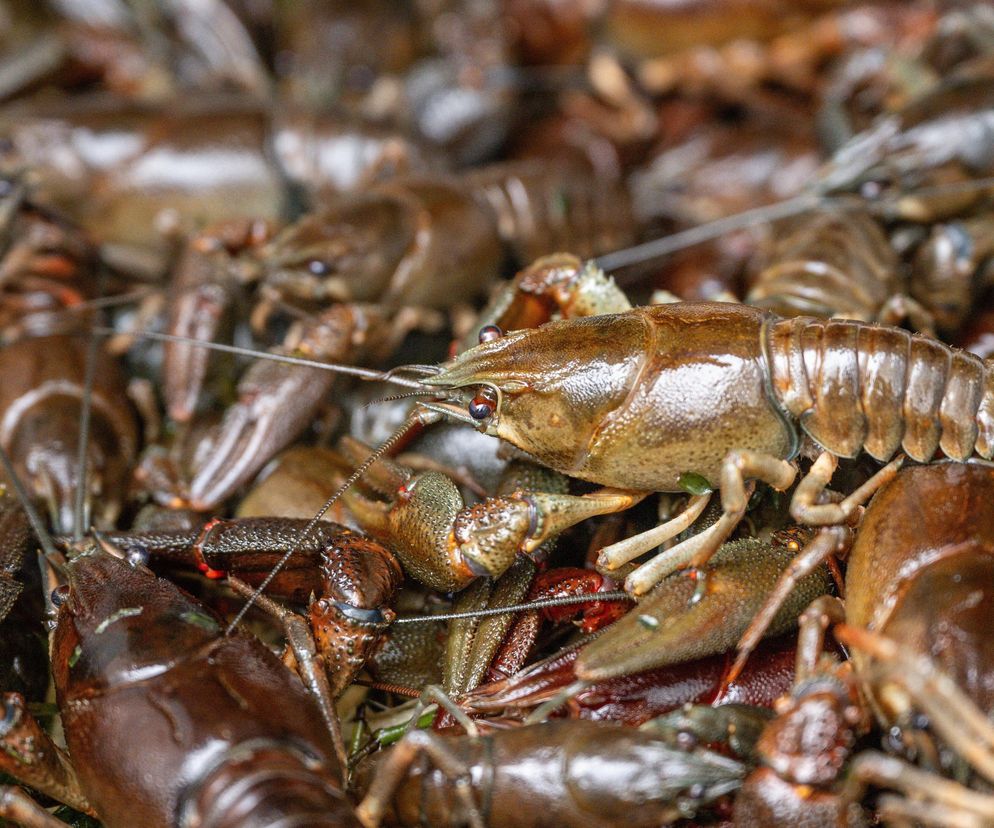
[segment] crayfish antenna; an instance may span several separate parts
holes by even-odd
[[[98,350],[100,341],[96,331],[91,329],[88,336],[84,367],[84,385],[81,403],[80,428],[77,456],[78,482],[74,497],[73,539],[78,542],[82,540],[87,522],[87,476],[88,468],[87,455],[91,428],[92,400]],[[103,298],[107,279],[107,272],[104,266],[100,264],[96,290],[98,300]]]
[[[446,613],[395,618],[391,623],[396,624],[429,623],[433,622],[485,617],[544,609],[591,602],[630,601],[637,600],[624,590],[614,592],[601,592],[579,593],[573,595],[553,597],[524,603],[455,613]]]
[[[152,341],[184,343],[207,349],[251,358],[271,361],[289,365],[303,366],[345,375],[354,376],[370,381],[381,381],[421,390],[425,389],[425,385],[417,380],[396,376],[399,371],[412,370],[418,373],[438,373],[439,369],[433,366],[398,366],[386,372],[354,366],[316,360],[294,356],[277,354],[250,348],[214,342],[178,335],[144,330],[146,331],[129,331],[128,336]],[[119,333],[112,328],[99,326],[91,329],[92,333],[101,336],[115,336]]]
[[[609,272],[633,265],[648,262],[680,250],[717,238],[730,232],[758,224],[770,222],[806,212],[824,203],[827,198],[820,194],[804,193],[780,202],[748,210],[688,228],[666,236],[596,257],[593,261],[602,269]]]
[[[392,402],[419,397],[434,396],[438,396],[438,391],[426,390],[413,391],[407,393],[389,396],[372,400],[361,405],[362,409],[388,402]]]
[[[321,508],[300,533],[295,544],[290,546],[285,553],[269,572],[226,628],[225,635],[232,634],[249,609],[262,594],[278,573],[286,564],[296,550],[300,547],[329,508],[353,485],[359,480],[374,463],[409,433],[411,429],[426,423],[425,419],[416,413],[407,420],[361,463],[339,488],[327,499]]]
[[[598,266],[608,272],[652,261],[677,251],[698,245],[737,230],[794,216],[827,205],[865,209],[887,215],[906,193],[898,193],[875,199],[849,193],[828,194],[827,187],[818,182],[821,186],[781,201],[735,213],[630,247],[608,253],[592,259]],[[984,190],[994,187],[994,177],[944,183],[914,190],[916,196],[925,197]]]

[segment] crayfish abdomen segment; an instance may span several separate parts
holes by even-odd
[[[970,354],[958,351],[939,342],[895,328],[880,327],[850,320],[797,318],[775,322],[766,329],[765,340],[773,392],[789,414],[798,419],[805,432],[827,450],[839,456],[853,457],[863,449],[880,461],[888,460],[901,447],[915,461],[928,462],[939,448],[951,459],[964,460],[976,453],[988,459],[994,454],[994,376],[985,362]]]

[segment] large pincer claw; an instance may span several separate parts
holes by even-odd
[[[167,332],[171,335],[208,342],[217,342],[223,327],[228,323],[239,288],[231,250],[236,248],[230,227],[217,227],[196,237],[187,245],[175,270],[169,293],[169,316]],[[169,416],[177,422],[188,422],[193,417],[208,374],[212,353],[209,349],[188,342],[170,341],[164,345],[164,390]],[[239,240],[244,246],[256,240],[249,223]]]
[[[269,360],[259,360],[251,365],[239,383],[237,402],[228,409],[219,425],[209,430],[193,454],[193,470],[185,497],[193,509],[210,510],[252,479],[259,470],[280,451],[300,436],[312,421],[331,388],[336,375],[313,367],[280,364]],[[312,359],[342,362],[356,354],[367,341],[367,328],[376,323],[365,309],[341,304],[328,310],[304,328],[294,349],[295,353]]]

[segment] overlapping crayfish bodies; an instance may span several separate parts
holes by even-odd
[[[991,778],[990,741],[991,680],[994,657],[988,632],[994,589],[993,465],[977,461],[966,463],[949,462],[905,468],[870,502],[849,556],[845,604],[835,598],[821,597],[802,614],[795,688],[776,704],[777,718],[768,724],[757,745],[761,766],[748,777],[735,802],[736,825],[863,825],[858,804],[869,784],[900,792],[880,796],[876,807],[885,824],[901,813],[917,824],[927,822],[930,811],[943,815],[934,824],[988,825],[994,805],[978,777]],[[890,733],[888,754],[858,749],[859,740],[869,729],[871,715]],[[835,621],[837,637],[851,647],[850,661],[841,663],[822,649],[822,633]],[[956,781],[936,772],[952,771]]]
[[[66,738],[86,794],[106,826],[173,826],[184,823],[223,828],[272,825],[283,819],[300,825],[331,826],[356,824],[343,793],[331,737],[324,731],[316,705],[302,684],[257,639],[240,633],[226,637],[214,615],[177,588],[144,568],[95,551],[69,563],[70,587],[63,597],[53,643],[53,671]]]

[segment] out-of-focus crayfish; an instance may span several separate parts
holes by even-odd
[[[953,214],[976,202],[984,191],[979,189],[951,190],[939,198],[918,195],[915,191],[940,183],[965,182],[971,177],[987,176],[994,167],[990,136],[994,123],[991,101],[989,60],[980,59],[967,62],[944,78],[943,82],[914,99],[898,112],[886,115],[838,149],[813,182],[820,192],[850,192],[862,190],[864,194],[878,195],[892,191],[897,197],[887,211],[891,217],[915,220]]]
[[[806,315],[846,318],[895,324],[908,318],[918,330],[931,330],[934,315],[910,296],[900,281],[901,271],[898,257],[878,223],[868,213],[852,210],[834,210],[830,208],[800,217],[777,227],[778,238],[747,297],[747,303],[785,316]]]
[[[475,828],[511,828],[549,824],[580,826],[658,826],[690,815],[738,788],[746,769],[741,762],[707,750],[684,751],[672,746],[666,738],[616,725],[566,720],[479,736],[448,737],[415,730],[389,752],[359,768],[358,789],[367,793],[357,813],[366,828],[379,825],[385,819],[399,825],[471,825]]]
[[[55,524],[63,531],[71,531],[77,488],[82,485],[78,449],[86,381],[87,342],[77,335],[94,314],[85,312],[94,279],[94,252],[80,232],[27,200],[22,183],[4,178],[0,217],[3,255],[0,261],[0,318],[3,322],[4,343],[0,349],[0,373],[4,378],[0,392],[0,444],[13,458],[20,475],[27,480],[32,493],[45,502]],[[116,362],[101,349],[95,349],[91,407],[94,439],[88,443],[86,462],[90,472],[83,502],[85,513],[102,526],[111,524],[122,506],[124,484],[139,450],[136,418],[127,397],[125,380]]]
[[[417,143],[401,135],[354,121],[290,113],[277,119],[256,99],[195,95],[163,107],[99,97],[81,99],[48,107],[18,106],[5,111],[1,131],[5,137],[0,164],[5,173],[23,172],[38,203],[64,211],[91,234],[105,261],[127,272],[162,275],[180,234],[192,232],[212,222],[241,218],[278,220],[319,196],[354,189],[398,170],[426,170],[438,164]]]
[[[830,316],[895,324],[906,320],[921,332],[954,332],[962,325],[974,302],[989,285],[990,218],[986,211],[934,225],[917,249],[905,281],[900,259],[879,222],[863,210],[827,208],[779,225],[783,233],[774,245],[747,296],[747,303],[787,316],[800,315]]]
[[[104,4],[50,2],[46,0],[36,3],[6,3],[4,7],[5,25],[0,37],[0,65],[3,71],[0,100],[56,86],[66,91],[97,87],[126,98],[160,99],[194,89],[241,89],[262,95],[267,87],[265,68],[249,37],[230,6],[220,0],[199,3],[182,0],[145,9],[123,2]]]

